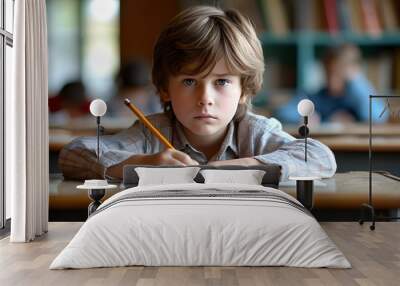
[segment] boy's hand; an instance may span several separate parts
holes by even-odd
[[[198,165],[200,164],[185,153],[176,150],[168,149],[161,152],[149,155],[141,155],[143,154],[134,155],[130,157],[124,161],[113,166],[107,168],[105,175],[114,178],[123,178],[123,166],[127,164],[142,165],[176,165],[180,166],[193,165]]]
[[[189,155],[180,151],[172,149],[167,149],[163,151],[158,153],[143,156],[143,163],[147,165],[177,165],[181,166],[192,165],[199,165],[199,163],[191,158]]]

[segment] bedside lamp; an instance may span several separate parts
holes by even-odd
[[[107,180],[85,180],[84,184],[76,187],[79,189],[87,189],[89,197],[92,201],[88,207],[88,217],[100,206],[101,202],[100,200],[104,197],[106,189],[111,189],[117,187],[114,185],[109,185]],[[100,118],[106,113],[107,109],[107,105],[102,99],[96,99],[91,102],[90,107],[90,111],[92,115],[96,117],[97,129],[97,159],[99,162],[100,156],[99,144],[100,134]]]
[[[292,176],[288,178],[291,180],[296,180],[296,196],[299,201],[310,211],[313,207],[314,202],[313,193],[313,181],[320,178],[316,176],[310,176],[310,174],[305,174],[305,176]],[[298,109],[298,113],[302,116],[304,120],[304,124],[299,128],[299,134],[304,138],[305,142],[305,155],[304,157],[306,163],[307,161],[307,137],[309,134],[309,130],[307,126],[308,124],[308,117],[312,115],[314,111],[314,105],[312,101],[308,99],[304,99],[299,102],[297,109]]]

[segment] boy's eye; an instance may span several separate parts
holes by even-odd
[[[193,86],[195,84],[195,80],[193,79],[183,79],[183,84],[187,86]]]
[[[231,83],[231,81],[227,79],[217,79],[216,82],[217,85],[224,86]]]

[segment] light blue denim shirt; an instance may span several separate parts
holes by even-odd
[[[247,112],[241,120],[236,122],[230,121],[227,133],[219,150],[210,160],[201,152],[197,150],[189,143],[184,134],[182,126],[179,121],[171,119],[163,113],[155,114],[147,117],[153,124],[173,145],[176,149],[182,151],[201,164],[206,164],[210,161],[235,159],[239,158],[252,157],[263,163],[272,163],[279,164],[282,168],[281,180],[285,180],[290,176],[303,176],[309,174],[317,175],[321,177],[332,177],[336,171],[336,163],[334,155],[328,147],[316,140],[308,139],[308,157],[306,163],[304,159],[305,145],[303,139],[296,139],[284,131],[280,122],[275,119],[262,116]],[[69,178],[82,179],[87,178],[104,177],[107,168],[123,161],[135,154],[153,154],[161,151],[165,148],[153,134],[140,122],[136,122],[129,128],[114,135],[101,136],[100,145],[100,159],[98,163],[96,155],[97,143],[96,137],[81,137],[74,140],[62,149],[59,159],[59,165],[65,176]]]

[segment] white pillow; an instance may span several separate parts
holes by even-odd
[[[262,170],[248,169],[250,170],[230,170],[208,169],[199,171],[205,179],[205,183],[227,183],[244,184],[261,185],[263,177],[266,172]]]
[[[138,167],[134,169],[137,173],[139,178],[138,186],[155,185],[172,184],[195,183],[194,179],[200,169],[199,167],[193,167],[171,168],[154,168]]]

